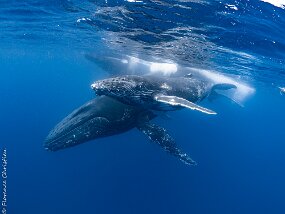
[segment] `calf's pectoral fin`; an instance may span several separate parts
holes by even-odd
[[[169,104],[169,105],[185,107],[190,109],[193,110],[197,110],[207,114],[217,114],[217,113],[211,110],[200,106],[185,99],[180,97],[173,96],[159,95],[155,95],[154,98],[156,101]]]
[[[180,150],[177,146],[173,139],[167,132],[165,129],[154,124],[146,123],[142,123],[138,125],[137,124],[137,128],[145,134],[152,142],[156,143],[160,146],[166,151],[172,155],[177,157],[183,162],[188,165],[196,165],[196,162],[191,159],[188,155]]]

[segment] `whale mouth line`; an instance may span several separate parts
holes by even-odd
[[[95,118],[97,117],[95,117],[93,118],[91,118],[88,120],[79,124],[67,132],[59,133],[61,134],[56,134],[57,137],[55,138],[50,138],[53,140],[49,140],[49,137],[47,137],[44,144],[44,148],[49,151],[56,151],[65,148],[65,147],[61,145],[68,145],[67,142],[73,142],[69,140],[65,142],[66,141],[60,141],[66,137],[71,135],[71,133],[76,132],[79,128],[83,126],[91,120]],[[73,135],[74,138],[76,138],[76,135]],[[61,144],[60,145],[60,146],[57,145]],[[52,146],[52,147],[49,146],[53,145]],[[53,149],[56,148],[58,149]],[[55,143],[55,147],[54,145]],[[59,143],[60,142],[62,143]]]
[[[94,131],[96,132],[97,138],[102,137],[106,135],[103,130],[104,130],[106,123],[109,123],[109,120],[107,118],[95,116],[85,121],[82,121],[67,131],[62,131],[58,133],[60,134],[55,134],[55,137],[50,137],[52,138],[47,137],[44,144],[44,148],[47,150],[51,151],[55,151],[66,148],[74,146],[93,139],[94,138],[89,138],[93,136],[94,136]],[[87,128],[91,128],[89,127],[90,123],[92,125],[92,129],[87,132],[83,132]],[[100,123],[96,123],[96,120],[103,122],[100,126]],[[83,141],[81,140],[84,139]]]
[[[74,131],[79,128],[78,127],[74,127],[74,128],[67,132],[68,133],[61,134],[55,138],[51,140],[47,139],[49,138],[47,137],[44,143],[44,148],[49,151],[55,151],[65,148],[61,146],[67,143],[66,142],[62,142],[61,143],[61,139],[63,139],[67,136],[71,134],[70,133],[74,132]],[[58,146],[59,144],[60,141],[60,146]],[[55,148],[57,149],[54,149]]]

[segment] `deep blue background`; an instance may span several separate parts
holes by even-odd
[[[239,35],[240,29],[223,29],[228,35],[219,40],[213,26],[218,28],[222,24],[205,12],[209,17],[196,14],[197,22],[193,23],[191,18],[173,17],[171,28],[175,28],[180,22],[189,27],[194,26],[198,28],[203,23],[210,23],[204,34],[208,34],[205,40],[201,39],[200,45],[211,50],[213,55],[209,56],[203,51],[196,55],[197,50],[190,49],[184,55],[172,46],[168,50],[173,60],[182,61],[188,57],[190,66],[192,58],[195,66],[209,64],[225,73],[234,73],[256,88],[256,93],[245,104],[244,109],[223,99],[204,105],[218,112],[217,116],[204,115],[198,112],[183,110],[170,113],[170,121],[159,118],[153,121],[167,128],[178,144],[198,163],[198,167],[189,167],[164,152],[156,145],[149,142],[143,134],[136,130],[116,136],[97,140],[66,150],[55,152],[47,152],[42,147],[44,139],[52,127],[70,112],[94,96],[89,86],[94,80],[105,77],[106,73],[84,58],[85,52],[101,49],[114,48],[103,42],[102,37],[111,40],[106,34],[106,29],[89,29],[99,20],[104,24],[105,18],[91,17],[94,23],[89,26],[78,26],[76,21],[84,12],[92,14],[100,6],[105,6],[104,2],[91,9],[92,1],[79,5],[75,0],[71,7],[69,1],[51,2],[47,5],[39,1],[13,2],[3,2],[1,16],[0,83],[0,139],[1,147],[7,147],[8,163],[8,213],[48,214],[77,213],[213,213],[285,213],[285,170],[284,120],[285,95],[281,96],[277,87],[284,83],[284,33],[284,10],[265,3],[255,1],[249,5],[248,1],[234,2],[244,16],[231,14],[246,29],[254,29],[244,23],[250,22],[250,17],[256,21],[265,19],[266,10],[279,15],[279,22],[268,18],[267,26],[274,26],[254,35],[245,30],[243,35],[252,35],[252,40],[261,41],[265,37],[277,42],[278,46],[273,47],[262,44],[255,46],[242,45],[249,41],[249,37],[239,40],[233,39],[232,35]],[[215,7],[197,3],[192,5],[193,11],[208,8],[208,12],[227,9],[213,0]],[[151,50],[158,57],[164,54],[163,47],[165,43],[145,49],[146,54]],[[116,43],[115,48],[124,54],[136,50],[131,44],[124,48]],[[128,42],[133,41],[147,47],[153,40],[141,43],[140,38],[133,38],[123,35]],[[251,8],[257,6],[265,11],[263,15],[251,13]],[[32,11],[41,8],[44,12],[31,14],[20,9],[24,7]],[[126,28],[112,31],[111,33],[126,32]],[[189,36],[189,45],[194,37],[200,34],[198,30],[194,36]],[[122,3],[115,1],[109,4],[114,7]],[[54,28],[58,23],[63,27],[58,31]],[[163,11],[167,11],[167,5],[160,5]],[[163,23],[159,28],[165,30]],[[178,46],[177,40],[172,41]],[[156,4],[150,0],[149,4]],[[139,49],[142,55],[144,50]],[[245,56],[240,53],[250,54]]]

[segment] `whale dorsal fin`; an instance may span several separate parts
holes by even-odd
[[[148,122],[144,123],[142,122],[137,125],[137,128],[146,135],[147,135],[150,140],[155,143],[162,147],[165,151],[178,158],[183,162],[188,165],[196,165],[196,162],[189,156],[185,153],[180,150],[173,139],[167,132],[165,129],[157,125],[149,123]]]
[[[160,95],[156,95],[154,98],[156,101],[168,104],[174,106],[179,106],[191,109],[192,110],[197,110],[207,114],[217,114],[217,113],[211,110],[200,106],[185,99],[180,97],[172,96]]]

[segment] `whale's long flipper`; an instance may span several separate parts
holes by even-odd
[[[192,109],[193,110],[197,110],[207,114],[217,114],[217,113],[211,110],[200,106],[187,100],[183,98],[174,96],[156,95],[154,98],[156,101],[169,104],[170,105],[176,106],[180,106]]]
[[[177,157],[183,162],[186,164],[191,165],[196,165],[196,162],[191,159],[188,155],[180,150],[177,146],[173,139],[167,132],[165,129],[154,124],[146,123],[140,123],[137,127],[138,129],[148,136],[149,139],[154,142],[161,146],[164,150]]]

